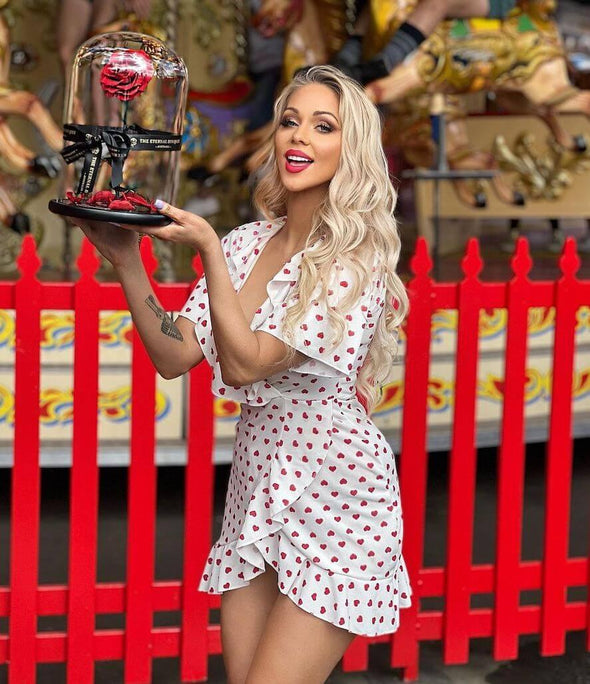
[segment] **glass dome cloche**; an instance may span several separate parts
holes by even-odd
[[[49,201],[49,209],[54,213],[86,220],[98,220],[142,226],[157,226],[169,224],[170,220],[155,210],[153,203],[157,197],[173,205],[178,182],[182,130],[188,85],[187,69],[182,59],[157,38],[133,32],[115,32],[95,36],[81,45],[74,59],[64,115],[64,148],[61,153],[66,163],[66,197]]]

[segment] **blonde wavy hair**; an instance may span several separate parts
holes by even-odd
[[[409,306],[405,287],[396,272],[401,244],[394,213],[397,196],[389,177],[387,163],[381,142],[381,121],[378,111],[357,83],[332,66],[321,65],[299,72],[283,90],[275,103],[273,133],[259,156],[263,160],[253,200],[256,207],[268,220],[286,214],[287,191],[281,183],[274,145],[274,134],[281,122],[290,96],[298,89],[309,84],[322,84],[332,89],[339,98],[339,113],[342,135],[342,144],[339,165],[324,199],[315,211],[312,225],[301,264],[300,277],[294,293],[297,302],[286,311],[283,329],[287,340],[292,339],[294,329],[309,307],[312,294],[320,281],[323,285],[317,301],[325,303],[333,333],[333,346],[339,344],[346,329],[345,315],[376,276],[382,278],[386,285],[385,306],[376,328],[374,336],[357,379],[356,388],[366,403],[368,415],[372,413],[381,396],[382,385],[396,359],[398,332]],[[328,305],[327,285],[334,262],[352,271],[356,281],[337,309]],[[372,272],[375,264],[379,273]]]

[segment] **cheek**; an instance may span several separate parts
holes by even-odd
[[[331,167],[335,170],[338,167],[340,158],[341,151],[341,147],[339,143],[337,144],[332,144],[326,151],[326,159],[329,159]]]

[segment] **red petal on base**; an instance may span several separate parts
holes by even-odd
[[[75,204],[79,204],[82,202],[82,198],[78,196],[77,196],[72,192],[67,190],[66,195],[67,199],[71,202]]]
[[[103,190],[95,193],[87,200],[87,203],[91,205],[102,204],[108,205],[117,198],[114,193],[110,191]]]
[[[134,209],[134,205],[130,201],[126,200],[114,200],[109,204],[108,209],[113,210],[118,210],[131,211]]]

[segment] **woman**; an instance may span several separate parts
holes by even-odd
[[[159,202],[160,211],[175,221],[169,226],[148,231],[161,238],[191,245],[200,252],[205,272],[174,323],[159,305],[141,263],[135,233],[98,223],[81,227],[114,266],[123,286],[135,324],[157,369],[165,378],[177,377],[205,358],[214,368],[213,392],[243,403],[237,430],[222,532],[205,565],[199,590],[221,594],[221,627],[224,660],[229,683],[324,682],[356,634],[374,635],[397,630],[400,608],[409,604],[410,590],[401,554],[402,523],[394,455],[355,394],[358,390],[370,413],[391,363],[396,333],[407,309],[406,291],[395,272],[400,246],[393,210],[395,199],[381,145],[379,114],[357,84],[333,67],[319,65],[299,74],[285,89],[275,104],[275,134],[268,146],[254,202],[271,219],[238,227],[220,241],[204,219]]]

